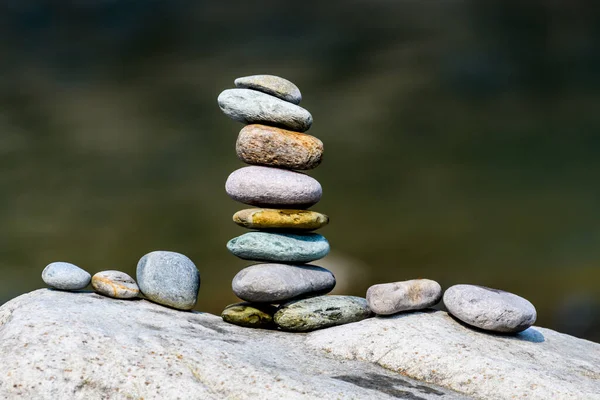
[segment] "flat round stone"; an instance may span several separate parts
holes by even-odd
[[[47,285],[53,288],[63,290],[79,290],[85,288],[90,282],[91,276],[88,272],[73,264],[65,262],[53,262],[46,266],[42,273],[42,279]]]
[[[235,295],[248,302],[278,303],[296,298],[320,295],[330,292],[335,286],[335,277],[329,270],[320,267],[311,265],[296,265],[265,263],[250,266],[240,271],[234,278],[232,282],[232,288]]]
[[[370,308],[375,314],[382,315],[391,315],[403,311],[414,310],[418,310],[430,307],[438,303],[442,296],[442,287],[435,281],[427,279],[416,279],[407,281],[379,284],[371,286],[367,291],[366,298]]]
[[[245,327],[269,329],[275,327],[273,320],[273,316],[277,309],[276,307],[268,304],[260,303],[251,303],[245,302],[230,305],[225,308],[221,315],[224,321],[236,325]]]
[[[185,310],[192,309],[196,303],[200,284],[200,274],[193,262],[186,256],[175,252],[165,251],[154,251],[143,256],[138,263],[136,273],[139,289],[148,299],[157,303],[178,309]]]
[[[239,133],[236,145],[236,152],[239,159],[247,164],[269,166],[289,169],[308,170],[317,167],[321,162],[324,149],[323,144],[320,140],[310,135],[258,124],[254,124],[245,126]]]
[[[108,271],[97,272],[92,278],[92,286],[95,291],[106,296],[119,299],[129,299],[138,296],[139,292],[139,288],[134,279],[124,272],[112,270],[106,270]]]
[[[324,257],[329,253],[330,247],[328,242],[324,236],[314,233],[297,234],[285,233],[263,232],[250,232],[230,240],[227,244],[228,250],[235,255],[240,258],[248,260],[273,262],[296,263],[306,263],[320,259]]]
[[[274,321],[281,329],[289,331],[303,332],[356,322],[369,318],[372,314],[366,300],[363,298],[351,296],[342,296],[335,295],[331,296],[322,296],[294,301],[282,305],[274,316]]]
[[[450,314],[469,325],[482,329],[492,331],[510,333],[520,332],[533,325],[537,317],[536,309],[528,300],[508,292],[475,285],[460,284],[448,288],[444,294],[443,299],[445,306]]]
[[[249,166],[237,170],[230,174],[226,182],[225,188],[228,195],[233,199],[243,203],[260,207],[273,208],[293,208],[304,209],[316,204],[322,197],[322,189],[320,183],[310,176],[297,172],[274,168],[259,166]]]
[[[218,104],[222,111],[228,116],[234,120],[247,124],[252,124],[257,123],[287,128],[294,131],[303,132],[307,131],[311,126],[313,121],[312,116],[308,111],[301,107],[278,98],[258,91],[247,89],[227,89],[220,94],[218,98]]]
[[[288,102],[295,104],[299,104],[302,99],[301,93],[298,87],[288,80],[277,76],[269,75],[252,75],[254,76],[249,76],[237,78],[234,82],[236,87],[257,90],[277,97]]]
[[[233,216],[233,221],[239,225],[250,229],[299,230],[304,230],[308,231],[318,229],[328,224],[329,220],[328,216],[317,212],[305,210],[275,209],[253,208],[238,211]]]

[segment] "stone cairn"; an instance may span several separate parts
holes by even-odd
[[[312,115],[299,105],[302,99],[300,91],[292,82],[272,75],[257,75],[235,79],[236,88],[223,91],[218,98],[219,107],[228,116],[234,120],[247,124],[238,135],[235,152],[240,160],[251,165],[234,171],[226,181],[226,192],[234,200],[255,207],[239,211],[233,215],[234,222],[243,227],[255,230],[230,240],[226,245],[230,252],[243,259],[258,262],[239,272],[233,279],[232,286],[234,293],[245,302],[228,306],[222,313],[223,320],[237,325],[262,328],[278,328],[291,331],[306,331],[361,320],[371,315],[365,299],[349,296],[321,296],[333,290],[336,282],[333,273],[321,267],[307,264],[327,256],[330,248],[328,241],[322,235],[310,232],[327,225],[329,219],[325,214],[307,210],[321,199],[322,189],[318,181],[299,171],[314,170],[322,161],[323,145],[320,140],[305,133],[312,126]]]
[[[243,227],[255,230],[228,241],[227,247],[235,256],[258,263],[241,270],[232,281],[233,292],[245,302],[228,306],[222,313],[223,320],[240,326],[304,332],[362,320],[375,314],[383,316],[429,308],[442,300],[442,287],[436,282],[427,278],[373,285],[367,290],[366,299],[360,297],[327,295],[335,286],[335,277],[329,270],[308,263],[324,258],[329,253],[329,242],[321,235],[310,232],[326,225],[330,219],[325,215],[308,209],[320,200],[322,193],[320,182],[300,172],[316,168],[322,160],[323,145],[320,140],[305,133],[312,124],[312,114],[299,106],[302,94],[293,83],[275,76],[260,75],[235,79],[236,88],[223,91],[217,100],[223,112],[233,119],[247,124],[239,134],[236,145],[237,156],[250,166],[233,171],[226,182],[226,192],[235,200],[256,207],[239,211],[233,215],[234,222]],[[111,298],[128,299],[143,295],[150,301],[180,310],[190,310],[195,306],[200,285],[200,274],[193,262],[183,254],[167,251],[154,251],[143,256],[137,264],[136,281],[124,272],[110,270],[100,272],[92,276],[86,271],[68,262],[52,262],[42,271],[42,278],[46,284],[58,290],[75,291],[83,289],[91,283],[96,292]],[[486,331],[506,333],[521,332],[533,324],[537,316],[535,307],[527,300],[509,292],[473,285],[459,284],[448,288],[443,295],[443,302],[451,316],[465,324]]]

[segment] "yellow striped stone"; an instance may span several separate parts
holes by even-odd
[[[282,209],[253,208],[241,210],[234,214],[233,221],[237,224],[244,227],[252,229],[279,229],[302,230],[313,230],[318,229],[328,224],[329,220],[328,216],[317,212],[306,210]]]

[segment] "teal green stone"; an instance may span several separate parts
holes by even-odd
[[[279,309],[274,316],[274,321],[282,330],[300,332],[306,332],[359,321],[370,317],[373,315],[368,306],[366,299],[353,296],[346,296],[332,295],[330,296],[322,296],[294,301],[281,305]]]
[[[329,253],[330,247],[328,241],[321,235],[315,233],[297,234],[262,232],[250,232],[230,240],[227,244],[229,251],[238,257],[248,260],[293,263],[306,263],[320,259],[324,257]]]

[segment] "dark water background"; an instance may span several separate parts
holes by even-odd
[[[43,285],[39,273],[49,261],[71,261],[93,273],[114,268],[133,274],[140,256],[158,248],[186,253],[200,269],[203,281],[197,309],[217,313],[235,299],[229,286],[232,278],[246,263],[226,253],[225,241],[245,232],[231,222],[231,215],[241,207],[223,192],[228,173],[243,165],[235,157],[234,144],[241,125],[220,114],[215,98],[239,76],[266,73],[284,76],[298,84],[315,122],[309,133],[324,140],[326,151],[325,162],[310,174],[322,182],[325,197],[314,209],[330,215],[332,223],[322,231],[331,242],[333,253],[320,264],[337,273],[340,293],[363,295],[370,284],[421,277],[439,280],[444,288],[456,283],[474,283],[512,291],[531,300],[538,308],[538,324],[600,341],[600,10],[586,1],[392,1],[380,0],[287,2],[199,1],[0,1],[0,303]]]

